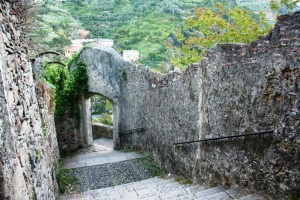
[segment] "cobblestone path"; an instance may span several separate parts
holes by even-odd
[[[221,186],[209,188],[200,185],[188,184],[182,184],[178,182],[173,178],[169,178],[165,179],[157,176],[159,172],[150,157],[132,152],[120,152],[114,151],[107,140],[97,140],[95,145],[81,150],[78,155],[66,158],[64,166],[70,174],[77,178],[78,182],[77,186],[72,188],[68,194],[60,196],[59,200],[117,200],[121,199],[126,200],[192,200],[196,199],[205,200],[229,200],[233,199],[248,200],[262,200],[266,198],[251,193],[245,190],[240,188],[229,188],[225,186]]]

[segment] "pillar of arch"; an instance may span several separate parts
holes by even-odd
[[[81,133],[82,141],[86,144],[92,144],[93,140],[91,118],[91,96],[95,94],[99,94],[109,99],[113,102],[113,134],[114,148],[118,148],[120,142],[119,135],[119,118],[120,120],[119,102],[118,100],[120,95],[119,76],[120,70],[124,67],[125,63],[123,59],[116,51],[109,47],[101,46],[92,46],[92,47],[84,49],[81,53],[77,62],[82,62],[86,65],[88,78],[88,93],[81,96],[80,107],[82,112],[81,117]],[[76,64],[75,64],[70,68],[76,68]]]

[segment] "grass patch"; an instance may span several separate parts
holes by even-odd
[[[135,152],[135,150],[129,148],[125,148],[120,150],[122,152]]]
[[[74,177],[68,174],[66,169],[63,169],[60,164],[57,175],[56,176],[58,184],[59,190],[60,193],[62,194],[68,192],[68,189],[77,185],[77,179]]]
[[[60,153],[60,156],[61,158],[72,157],[78,154],[80,150],[85,149],[83,148],[87,148],[92,145],[85,145],[83,144],[81,145],[77,148],[73,150],[69,151],[64,151]]]
[[[185,178],[180,177],[176,177],[175,180],[175,181],[185,185],[189,185],[193,183],[192,181]]]
[[[156,176],[163,177],[165,173],[162,171],[158,164],[153,158],[151,155],[148,155],[144,157],[138,159],[141,164],[147,168],[151,170],[153,170],[154,175]]]
[[[299,200],[296,194],[292,194],[288,196],[284,199],[287,200]]]

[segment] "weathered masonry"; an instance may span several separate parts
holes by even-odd
[[[123,63],[121,59],[113,50],[94,47],[83,51],[79,59],[87,65],[90,79],[89,85],[91,93],[99,93],[113,100],[117,108],[114,133],[115,141],[115,148],[131,148],[151,152],[165,170],[186,176],[194,181],[209,184],[223,184],[244,186],[254,190],[263,191],[277,198],[283,198],[287,196],[299,196],[299,188],[300,176],[299,172],[300,94],[300,48],[300,12],[291,15],[281,16],[274,30],[266,37],[261,38],[250,45],[240,45],[232,44],[220,45],[213,49],[201,63],[192,65],[182,73],[174,72],[168,75],[158,74],[143,66],[130,63]],[[270,131],[262,137],[256,136],[174,145],[173,143],[261,132]],[[87,107],[88,103],[83,103],[83,107]],[[85,121],[85,126],[91,126]],[[86,130],[85,137],[89,137]],[[86,109],[84,113],[90,112]]]
[[[78,59],[86,64],[89,77],[89,94],[83,95],[81,101],[82,119],[81,130],[77,130],[73,119],[65,119],[64,124],[71,123],[58,136],[64,135],[64,140],[70,140],[62,146],[67,149],[69,144],[73,148],[82,143],[92,143],[89,105],[90,94],[100,94],[114,101],[114,134],[115,148],[131,148],[151,152],[159,163],[165,170],[186,176],[194,181],[213,185],[218,184],[238,185],[265,192],[277,199],[282,199],[287,196],[299,198],[300,172],[299,168],[300,156],[299,144],[300,104],[300,12],[281,17],[270,35],[248,45],[220,45],[211,51],[201,63],[192,65],[182,73],[173,72],[167,75],[158,74],[143,66],[125,62],[113,49],[96,47],[85,49]],[[33,80],[31,65],[27,58],[27,40],[24,27],[26,16],[25,0],[0,2],[0,169],[0,199],[55,199],[56,184],[55,175],[55,165],[58,159],[58,152],[53,113],[54,109],[52,91],[44,84]],[[173,143],[246,134],[268,130],[273,133],[262,138],[255,136],[221,140],[174,145]],[[56,127],[62,125],[57,122]]]
[[[0,4],[0,199],[37,199],[44,200],[55,199],[57,188],[55,170],[58,159],[58,152],[56,135],[54,123],[54,109],[53,94],[47,85],[42,82],[35,82],[33,79],[32,68],[27,55],[28,39],[24,33],[26,29],[26,1],[19,0],[17,1],[1,1]]]

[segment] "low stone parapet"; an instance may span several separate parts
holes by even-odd
[[[113,139],[113,126],[105,125],[107,124],[97,123],[93,123],[92,126],[93,139],[106,138]]]

